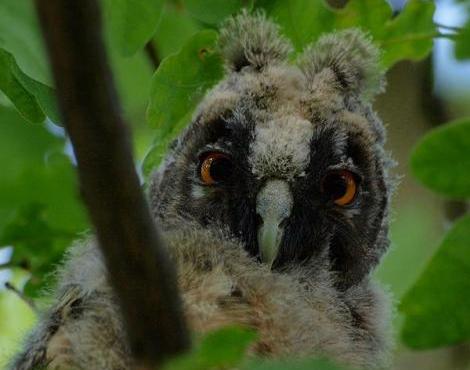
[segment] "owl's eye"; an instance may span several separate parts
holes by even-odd
[[[322,182],[322,189],[323,193],[327,195],[335,204],[342,206],[346,206],[351,204],[355,200],[357,193],[358,188],[357,184],[356,177],[352,172],[345,170],[338,171],[333,171],[325,176]]]
[[[210,152],[202,155],[200,165],[200,177],[204,184],[211,185],[222,182],[226,180],[231,176],[233,169],[233,164],[229,156],[223,153],[217,152]]]

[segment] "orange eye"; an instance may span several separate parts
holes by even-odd
[[[231,160],[229,156],[225,154],[218,152],[210,152],[203,155],[201,159],[200,170],[200,176],[203,183],[207,185],[211,185],[222,182],[228,179],[232,173],[233,169],[233,165]]]
[[[355,200],[357,193],[357,184],[355,175],[351,172],[346,170],[342,170],[340,171],[334,171],[326,175],[322,183],[322,191],[336,204],[341,206],[345,206],[351,204]]]

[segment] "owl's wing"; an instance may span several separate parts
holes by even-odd
[[[13,370],[54,369],[114,369],[118,370],[131,368],[129,362],[130,357],[126,346],[119,312],[112,292],[106,281],[104,265],[98,250],[92,241],[73,247],[65,264],[59,273],[59,283],[53,305],[40,318],[39,323],[26,340],[23,351],[14,358],[9,368]]]

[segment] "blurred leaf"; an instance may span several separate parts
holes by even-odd
[[[399,309],[406,315],[402,334],[403,341],[409,346],[417,349],[426,349],[455,344],[466,341],[470,339],[470,280],[470,216],[466,216],[457,222],[447,235],[436,253],[419,279],[403,299]]]
[[[256,339],[256,335],[252,330],[239,327],[226,327],[207,334],[195,348],[189,353],[181,356],[167,363],[163,368],[165,370],[199,370],[222,369],[231,368],[238,365],[244,359],[248,346]]]
[[[424,185],[435,191],[450,197],[461,198],[470,197],[470,177],[469,173],[470,165],[470,119],[463,119],[442,126],[431,131],[422,138],[414,150],[411,157],[411,167],[414,174]]]
[[[192,17],[189,14],[185,8],[171,2],[167,2],[164,7],[162,17],[154,37],[155,42],[160,58],[163,59],[172,54],[180,51],[191,36],[198,32],[201,28],[200,24]]]
[[[435,241],[440,239],[443,234],[441,217],[442,211],[442,205],[438,202],[430,202],[429,198],[420,193],[413,197],[413,202],[407,202],[395,208],[390,230],[391,245],[387,253],[374,274],[379,280],[389,287],[395,299],[400,299],[418,278],[426,263],[434,253],[438,246]]]
[[[54,90],[43,84],[32,79],[21,71],[16,62],[12,54],[0,48],[0,88],[24,117],[31,122],[43,122],[46,114],[55,122],[59,122],[59,119],[55,102]]]
[[[433,45],[433,38],[436,34],[436,27],[433,21],[433,17],[435,10],[435,5],[433,1],[421,0],[409,0],[400,14],[385,25],[383,35],[377,41],[384,51],[382,62],[386,67],[390,67],[397,62],[401,60],[412,60],[416,61],[424,58],[431,52]]]
[[[154,169],[158,168],[158,167],[166,153],[169,144],[171,140],[164,137],[159,130],[154,140],[154,144],[152,144],[144,158],[142,164],[142,171],[144,178],[148,178],[151,174]]]
[[[353,0],[348,2],[344,8],[336,11],[336,21],[337,27],[341,29],[353,27],[358,27],[369,32],[375,39],[381,39],[386,36],[385,33],[385,24],[389,21],[393,14],[391,7],[386,1],[368,0]]]
[[[191,118],[191,112],[184,117],[175,125],[169,130],[164,127],[157,129],[153,142],[144,159],[142,165],[142,172],[145,178],[151,175],[152,171],[157,168],[165,156],[169,145],[180,133],[187,125]]]
[[[457,37],[455,47],[455,54],[457,59],[466,59],[470,58],[470,19],[466,24],[463,29]]]
[[[404,59],[419,60],[428,55],[432,48],[432,40],[436,33],[433,17],[435,6],[432,1],[422,0],[409,0],[400,15],[393,18],[390,6],[385,0],[350,0],[343,9],[334,9],[328,6],[324,0],[293,0],[289,1],[277,0],[259,0],[256,5],[264,8],[281,26],[283,31],[292,41],[297,51],[301,51],[307,45],[317,40],[321,34],[344,28],[358,27],[371,34],[374,40],[383,50],[382,64],[388,68],[398,61]]]
[[[331,32],[335,27],[335,18],[338,11],[333,9],[326,4],[324,0],[291,0],[287,1],[281,0],[258,0],[255,5],[265,9],[268,15],[274,19],[281,27],[284,34],[290,38],[296,50],[300,51],[307,45],[316,40],[322,33]]]
[[[46,218],[47,210],[47,206],[37,203],[33,203],[20,207],[10,222],[5,226],[0,234],[0,245],[10,245],[14,246],[14,251],[13,256],[9,264],[30,271],[32,275],[25,288],[26,294],[30,296],[36,295],[46,282],[47,275],[53,271],[60,260],[63,254],[65,247],[72,242],[77,235],[66,230],[54,229],[48,222]]]
[[[39,282],[69,242],[73,236],[85,229],[87,225],[83,208],[76,191],[76,178],[71,162],[63,153],[64,140],[53,135],[42,125],[26,125],[19,115],[12,110],[0,107],[0,165],[5,174],[0,181],[0,235],[5,243],[8,239],[13,242],[15,262],[27,255],[32,258],[31,264],[33,276]],[[44,209],[38,205],[47,205]]]
[[[51,85],[51,78],[49,68],[38,22],[34,6],[34,1],[30,0],[25,0],[21,1],[15,0],[0,0],[0,47],[4,49],[13,55],[20,69],[27,75],[36,80],[45,84]]]
[[[191,38],[178,54],[172,55],[163,60],[153,78],[147,115],[148,120],[153,127],[161,127],[170,130],[186,115],[194,109],[209,88],[213,86],[223,76],[223,67],[221,59],[214,49],[217,35],[215,31],[206,30],[198,33]]]
[[[142,49],[155,33],[161,16],[164,0],[108,0],[104,1],[106,14],[109,19],[112,32],[122,54],[126,56],[130,56]]]
[[[36,316],[30,307],[20,298],[15,294],[6,290],[0,290],[0,317],[2,318],[0,321],[0,369],[7,369],[13,355],[19,351],[22,344],[22,338],[26,332],[30,330],[36,321]],[[20,279],[16,276],[21,274],[18,272],[14,272],[12,281],[15,286],[21,285]]]
[[[241,367],[242,370],[341,370],[346,368],[340,367],[326,360],[314,358],[310,359],[302,359],[280,360],[253,360],[247,361],[246,365]]]
[[[184,0],[184,3],[190,14],[201,22],[214,25],[219,23],[227,17],[240,11],[244,7],[251,9],[253,5],[253,0],[222,0],[224,1],[216,0]]]

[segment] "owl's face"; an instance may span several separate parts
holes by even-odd
[[[353,69],[348,58],[344,58],[344,49],[356,52],[349,42],[368,43],[359,32],[349,32],[340,37],[326,37],[305,53],[300,66],[289,66],[278,57],[250,60],[246,45],[241,45],[245,59],[232,57],[230,74],[206,96],[190,126],[173,145],[165,162],[157,173],[151,189],[154,210],[161,219],[175,217],[195,220],[203,227],[213,227],[225,229],[242,244],[253,257],[279,271],[287,267],[327,255],[333,269],[338,271],[338,287],[347,287],[360,281],[377,263],[387,245],[387,213],[389,194],[386,172],[387,161],[383,152],[383,128],[360,91],[367,84],[363,71]],[[260,22],[262,17],[254,18],[245,15],[228,26],[233,28],[244,21]],[[329,54],[321,56],[316,54],[332,52],[339,48],[340,58]],[[332,47],[325,48],[325,43],[333,43]]]

